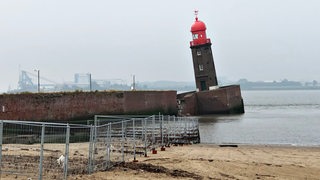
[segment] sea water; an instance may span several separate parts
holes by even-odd
[[[242,95],[245,107],[245,114],[241,115],[231,115],[223,116],[219,115],[215,116],[204,116],[200,117],[199,122],[201,143],[209,143],[220,144],[225,143],[248,144],[288,145],[305,146],[320,146],[320,90],[270,90],[266,91],[242,91]]]

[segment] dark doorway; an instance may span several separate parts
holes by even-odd
[[[206,81],[200,81],[201,87],[201,91],[207,90],[206,83]]]

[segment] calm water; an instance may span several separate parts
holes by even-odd
[[[218,144],[223,143],[265,144],[287,144],[301,146],[320,146],[320,90],[306,90],[284,91],[242,91],[242,95],[244,100],[246,113],[244,115],[224,116],[215,116],[201,117],[199,121],[200,125],[201,143],[214,143]]]

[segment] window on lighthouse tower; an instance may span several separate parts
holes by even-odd
[[[193,39],[198,39],[198,34],[193,34]]]
[[[203,71],[204,69],[203,65],[201,63],[199,66],[199,71]]]

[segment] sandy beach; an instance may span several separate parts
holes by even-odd
[[[138,162],[133,162],[133,159],[114,167],[108,171],[98,172],[89,175],[85,172],[79,172],[87,166],[87,158],[81,154],[87,154],[87,143],[73,143],[70,148],[70,162],[73,161],[70,166],[68,179],[75,180],[86,180],[133,179],[217,179],[315,179],[320,179],[320,147],[275,146],[251,145],[239,145],[236,147],[221,147],[217,145],[203,144],[198,144],[166,147],[165,151],[160,151],[159,147],[156,154],[148,153],[148,157],[141,156],[137,156]],[[22,157],[29,158],[25,160],[21,167],[25,167],[34,166],[34,173],[37,174],[37,164],[39,152],[36,145],[23,145],[10,145],[8,149],[3,152],[3,154],[11,154],[16,158],[23,154]],[[62,169],[58,167],[55,158],[62,152],[64,145],[54,144],[43,152],[47,155],[45,169],[49,171],[48,167],[55,168],[46,179],[61,179]],[[18,179],[27,179],[27,176],[10,174],[3,174],[0,178],[5,180]],[[7,164],[1,168],[4,170],[8,169]],[[74,161],[80,157],[84,158],[80,161]],[[14,162],[13,158],[10,162]],[[29,162],[37,162],[34,164]]]
[[[151,154],[150,152],[148,157],[138,157],[138,162],[129,162],[105,172],[98,172],[91,175],[79,175],[68,178],[70,179],[99,179],[103,180],[108,179],[320,179],[320,147],[304,147],[282,146],[262,146],[241,145],[237,147],[219,147],[218,145],[198,144],[192,145],[172,146],[164,151],[158,150],[158,154]]]

